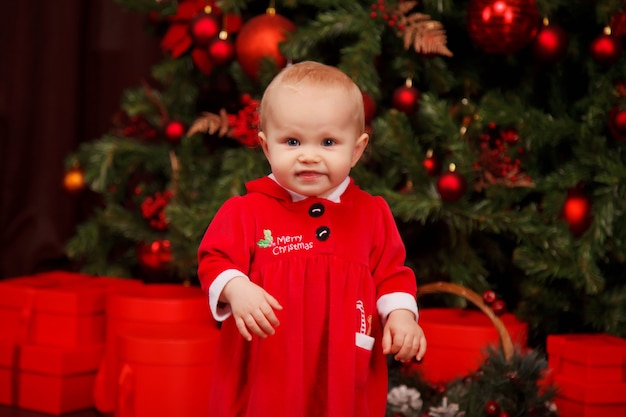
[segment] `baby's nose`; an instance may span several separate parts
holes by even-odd
[[[320,161],[320,158],[318,154],[311,152],[304,152],[299,155],[298,160],[299,162],[304,163],[316,163]]]

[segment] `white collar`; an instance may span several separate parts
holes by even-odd
[[[325,198],[330,201],[336,203],[342,202],[340,198],[350,184],[350,178],[346,177],[340,185],[336,187],[334,191]],[[275,181],[275,182],[289,193],[291,197],[293,202],[301,201],[309,197],[294,192],[286,188],[279,183],[276,179],[273,173],[272,173],[267,176]]]

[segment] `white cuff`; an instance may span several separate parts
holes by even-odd
[[[215,320],[221,322],[227,319],[232,314],[231,309],[229,304],[223,304],[218,306],[218,300],[226,284],[232,279],[236,277],[244,277],[249,279],[245,274],[235,269],[228,269],[219,274],[210,286],[208,291],[209,305],[212,314]]]
[[[413,312],[417,322],[419,317],[417,305],[415,298],[412,294],[401,292],[396,292],[383,295],[377,300],[376,305],[379,314],[384,324],[386,321],[388,316],[392,311],[400,309],[405,309]]]

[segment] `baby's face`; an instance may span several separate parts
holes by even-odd
[[[308,196],[327,197],[349,174],[351,168],[357,163],[367,144],[368,136],[362,132],[355,116],[356,104],[346,99],[346,93],[338,88],[318,88],[311,86],[301,86],[297,90],[287,87],[279,87],[268,104],[266,121],[263,132],[259,134],[264,151],[278,182],[291,191]]]

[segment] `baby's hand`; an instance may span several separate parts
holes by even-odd
[[[246,340],[250,341],[253,334],[264,338],[274,334],[279,322],[275,314],[275,310],[282,310],[282,307],[275,298],[268,293],[261,287],[255,284],[243,277],[237,277],[232,279],[227,283],[222,292],[222,298],[230,305],[233,317],[240,333]]]
[[[426,351],[426,340],[423,331],[416,321],[413,313],[408,310],[400,309],[392,311],[389,315],[383,331],[382,345],[384,354],[394,354],[395,359],[401,361],[408,361],[414,358],[421,361]]]

